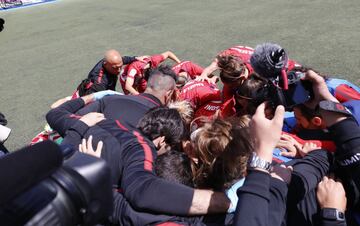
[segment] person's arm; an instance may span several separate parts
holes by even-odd
[[[68,101],[64,103],[58,107],[50,110],[46,115],[46,119],[51,128],[52,128],[56,131],[62,136],[64,136],[66,131],[67,130],[78,121],[78,119],[82,116],[80,116],[73,114],[86,105],[88,103],[92,102],[93,100],[93,94],[72,100]]]
[[[250,170],[247,175],[243,187],[239,188],[237,193],[239,199],[236,210],[235,215],[234,222],[234,226],[242,226],[240,225],[253,226],[257,225],[260,226],[264,225],[268,226],[268,217],[270,197],[269,191],[270,183],[270,177],[269,173],[256,170]]]
[[[67,101],[68,101],[72,98],[70,97],[66,97],[62,98],[54,102],[50,107],[52,109],[56,108]]]
[[[360,188],[360,129],[356,120],[344,114],[325,110],[320,110],[321,115],[325,122],[325,123],[329,130],[337,148],[335,152],[335,159],[348,175],[355,183],[358,189]],[[314,93],[314,99],[311,103],[312,107],[318,105],[320,101],[325,100],[331,101],[338,104],[340,102],[334,97],[330,93],[323,78],[312,71],[308,71],[305,78],[311,82]]]
[[[143,60],[147,58],[150,56],[145,55],[143,56],[124,56],[122,57],[123,65],[131,64],[132,62],[137,61],[146,62]]]
[[[196,77],[201,75],[204,69],[205,68],[203,68],[200,66],[194,63],[190,62],[191,70],[190,69],[191,73],[190,75],[191,79],[195,79]]]
[[[102,91],[84,96],[83,97],[68,101],[64,103],[58,107],[51,110],[46,114],[46,119],[51,128],[58,132],[62,136],[64,137],[66,131],[76,123],[81,116],[90,112],[99,110],[100,105],[94,101],[102,99],[104,96],[113,95],[117,95],[118,93],[114,91],[110,90]],[[84,108],[83,107],[88,104],[90,104]]]
[[[137,60],[135,56],[124,56],[122,57],[123,65],[125,65],[130,64],[135,61]]]
[[[330,159],[329,161],[330,154],[325,150],[320,149],[311,152],[303,158],[297,161],[292,165],[293,171],[291,181],[289,185],[288,204],[292,205],[299,202],[301,200],[310,192],[314,190],[323,177],[329,172],[330,166]]]
[[[179,215],[195,215],[211,213],[226,213],[227,209],[229,208],[230,202],[224,193],[209,191],[211,190],[195,190],[186,186],[169,182],[157,177],[151,168],[154,162],[149,162],[145,157],[145,149],[148,155],[151,154],[147,151],[155,152],[145,143],[141,145],[139,144],[130,146],[123,151],[122,161],[124,162],[125,166],[122,173],[121,184],[121,188],[124,192],[124,195],[131,205],[136,209],[157,213],[161,213]],[[145,170],[145,164],[147,165]]]
[[[345,192],[344,188],[341,183],[325,176],[322,181],[318,184],[317,193],[317,199],[321,209],[321,226],[346,226],[345,215],[346,205],[347,201]],[[336,213],[337,211],[338,217],[336,217],[330,213]]]
[[[177,63],[180,63],[181,62],[177,56],[172,52],[171,51],[167,51],[163,53],[161,53],[161,54],[163,58],[163,59],[167,59],[168,58],[172,60]]]
[[[285,182],[275,179],[272,182],[272,190],[270,190],[271,178],[268,170],[261,167],[253,166],[251,162],[243,187],[239,188],[237,193],[239,198],[235,215],[234,225],[238,226],[243,225],[249,226],[256,225],[280,225],[285,214],[286,205],[285,204],[285,199],[287,187]],[[262,161],[268,162],[268,165],[272,160],[272,151],[280,139],[284,112],[283,106],[278,106],[273,119],[269,121],[265,116],[265,105],[263,102],[257,109],[250,123],[250,127],[251,135],[254,139],[254,155],[256,156]],[[271,206],[276,206],[277,212],[269,214]],[[270,221],[275,220],[275,222]]]
[[[139,93],[136,89],[135,90],[133,86],[134,84],[134,79],[133,77],[129,77],[129,75],[126,79],[125,88],[129,93],[130,91],[130,94],[135,95],[139,94]]]
[[[195,80],[199,81],[203,81],[205,80],[209,82],[209,83],[213,83],[214,79],[210,79],[210,75],[215,71],[219,69],[218,64],[218,62],[216,58],[209,66],[204,69],[201,75],[195,78]]]

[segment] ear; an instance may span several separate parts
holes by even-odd
[[[316,126],[321,126],[322,124],[322,118],[320,117],[316,117],[318,116],[314,117],[311,119],[311,123]]]

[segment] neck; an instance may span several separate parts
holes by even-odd
[[[154,96],[160,100],[160,101],[163,105],[165,104],[164,95],[160,93],[162,92],[155,91],[149,88],[147,88],[144,93],[150,94]]]

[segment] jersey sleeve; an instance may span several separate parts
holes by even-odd
[[[191,79],[195,79],[197,76],[201,75],[204,69],[200,66],[194,63],[190,62],[190,70],[188,72],[189,76],[190,74]]]
[[[141,140],[137,143],[131,144],[124,148],[123,155],[124,168],[123,169],[121,181],[121,188],[125,197],[134,208],[157,213],[173,214],[178,215],[187,215],[191,206],[193,194],[193,189],[180,184],[171,183],[160,178],[155,175],[153,168],[154,161],[153,156],[156,156],[156,151],[138,137]]]
[[[51,128],[52,128],[56,131],[62,136],[64,136],[66,131],[67,130],[76,123],[81,116],[80,116],[76,114],[75,113],[84,106],[84,102],[81,97],[73,100],[71,100],[64,103],[58,107],[51,110],[46,114],[46,119]]]
[[[128,56],[123,56],[122,59],[124,65],[130,64],[134,62],[135,60],[136,62],[136,60],[135,56],[130,56],[132,57]]]
[[[152,68],[155,68],[156,67],[166,59],[160,54],[158,55],[154,55],[150,57],[151,62],[152,64]]]
[[[137,74],[138,75],[139,73],[139,69],[141,65],[139,65],[144,63],[137,61],[129,65],[126,76],[128,78],[135,78]]]
[[[91,112],[102,112],[103,101],[107,98],[106,97],[98,101],[96,101],[84,106],[84,101],[80,98],[68,101],[56,108],[49,111],[46,116],[46,119],[50,126],[52,128],[56,131],[63,137],[65,136],[65,132],[69,129],[80,120],[77,120],[84,115]]]

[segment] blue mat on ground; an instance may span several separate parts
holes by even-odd
[[[46,3],[50,2],[54,2],[57,0],[1,0],[0,3],[0,10],[7,10],[14,9],[18,8],[31,6]]]

